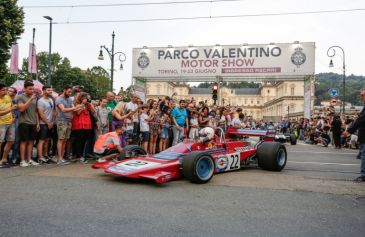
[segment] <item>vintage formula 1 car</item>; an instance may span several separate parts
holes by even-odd
[[[275,137],[275,141],[282,143],[290,142],[291,145],[296,145],[297,143],[297,138],[294,134],[286,133],[276,133]]]
[[[123,155],[126,159],[119,161],[110,161],[92,164],[92,168],[98,169],[102,169],[107,173],[124,177],[140,179],[140,178],[151,179],[158,183],[164,183],[168,181],[184,177],[194,183],[205,183],[209,182],[215,173],[219,173],[238,170],[244,167],[258,166],[265,170],[274,171],[280,171],[285,167],[287,160],[287,152],[285,146],[278,142],[273,141],[273,134],[263,130],[252,130],[229,128],[226,132],[226,136],[216,136],[210,141],[203,142],[199,141],[186,140],[166,150],[154,155],[147,155],[145,150],[138,146],[125,146]]]

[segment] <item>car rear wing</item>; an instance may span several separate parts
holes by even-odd
[[[239,135],[251,137],[253,136],[260,137],[260,140],[266,141],[271,142],[269,141],[274,141],[275,139],[276,132],[275,129],[261,130],[243,129],[229,127],[226,133],[226,135],[228,139],[230,135]]]
[[[228,128],[227,133],[228,135],[232,134],[233,135],[253,136],[264,137],[268,135],[268,131],[266,130],[258,130],[244,129],[234,128],[230,127],[232,128]]]

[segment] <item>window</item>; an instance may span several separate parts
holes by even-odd
[[[254,103],[252,99],[251,102],[252,105]]]
[[[261,101],[257,100],[257,104],[260,104],[260,102]]]
[[[290,95],[293,96],[294,96],[295,92],[295,86],[296,85],[292,84],[290,86]]]
[[[295,88],[293,87],[291,87],[291,96],[294,96]]]
[[[247,99],[245,99],[244,102],[244,104],[247,104]]]

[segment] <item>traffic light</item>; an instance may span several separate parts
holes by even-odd
[[[212,87],[212,99],[214,100],[214,104],[216,104],[216,102],[218,99],[218,84],[216,83],[214,83]]]

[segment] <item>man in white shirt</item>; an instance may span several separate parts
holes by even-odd
[[[239,117],[234,118],[231,123],[231,125],[235,128],[246,128],[246,126],[244,122],[243,122],[245,117],[243,113],[241,113],[237,116]]]
[[[134,93],[131,97],[131,101],[126,104],[125,105],[125,112],[129,110],[136,113],[134,113],[132,119],[133,125],[133,138],[131,144],[138,144],[139,130],[140,126],[139,125],[138,112],[137,114],[138,106],[138,99],[139,99],[138,95]]]

